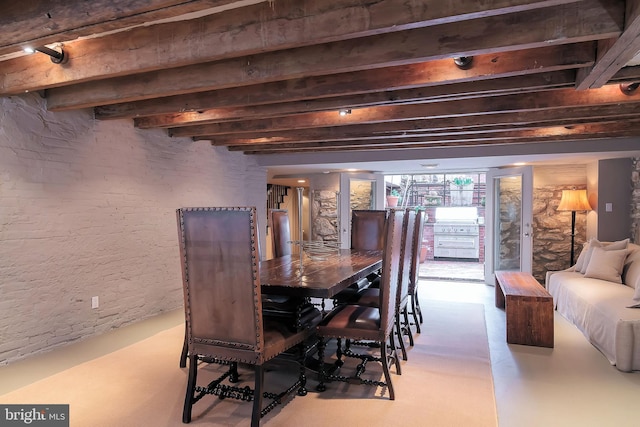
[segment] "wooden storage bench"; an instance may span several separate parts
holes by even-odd
[[[531,274],[517,271],[496,271],[495,298],[496,307],[504,308],[506,313],[506,338],[508,343],[547,347],[554,347],[554,313],[552,297],[547,291]]]

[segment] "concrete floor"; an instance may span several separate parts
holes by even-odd
[[[428,279],[453,280],[466,281],[479,281],[484,282],[484,263],[461,261],[428,260],[420,264],[419,278]]]
[[[552,349],[529,346],[506,344],[505,313],[494,306],[494,288],[478,282],[472,283],[468,282],[421,280],[419,287],[421,298],[478,303],[484,304],[499,422],[499,427],[570,427],[639,426],[637,411],[640,392],[640,372],[624,373],[611,366],[606,358],[588,342],[581,332],[556,312],[554,320],[555,345]]]

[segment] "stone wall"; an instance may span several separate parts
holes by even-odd
[[[563,186],[542,186],[534,189],[533,212],[533,276],[543,284],[545,280],[546,272],[560,270],[570,267],[571,225],[571,212],[557,211],[562,195],[562,190],[577,189],[586,189],[584,185],[567,185]],[[574,263],[578,256],[586,239],[586,222],[587,212],[576,212],[575,241]]]
[[[312,213],[311,217],[313,225],[312,230],[312,236],[313,240],[333,241],[338,241],[338,221],[337,194],[335,191],[323,190],[313,190]]]
[[[630,213],[631,211],[631,233],[632,241],[637,244],[640,244],[640,158],[634,158],[632,163],[633,167],[631,181],[632,179],[632,191]]]
[[[0,100],[0,365],[77,340],[81,340],[166,311],[182,308],[183,298],[175,210],[184,206],[257,206],[262,230],[266,228],[266,171],[257,165],[251,157],[187,139],[171,139],[161,130],[137,130],[130,120],[95,121],[90,111],[48,113],[44,101],[36,93]],[[92,296],[99,296],[99,308],[91,309]]]

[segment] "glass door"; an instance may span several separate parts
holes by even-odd
[[[532,269],[532,184],[532,168],[528,166],[508,169],[492,169],[487,174],[487,189],[485,251],[485,283],[495,285],[494,272],[498,270],[505,270],[522,271],[531,273]]]

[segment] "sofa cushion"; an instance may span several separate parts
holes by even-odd
[[[589,340],[597,348],[621,371],[640,370],[640,310],[627,308],[632,299],[634,291],[630,287],[597,279],[587,278],[576,272],[561,271],[554,272],[549,277],[548,289],[554,300],[558,313],[578,327]]]
[[[629,243],[629,238],[620,241],[610,242],[602,242],[594,238],[592,238],[589,242],[588,248],[585,248],[586,251],[583,263],[580,269],[575,269],[583,274],[585,274],[592,255],[593,254],[593,250],[597,247],[601,248],[605,250],[617,250],[626,249]]]
[[[585,278],[594,278],[622,284],[622,280],[621,276],[627,254],[627,249],[615,250],[605,250],[599,247],[595,247],[593,251],[585,272]]]
[[[633,288],[637,290],[640,286],[640,246],[636,244],[629,244],[628,249],[629,252],[625,261],[622,277],[624,284]]]

